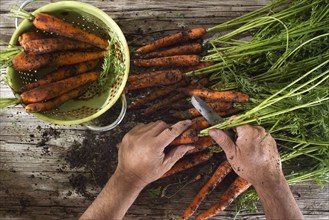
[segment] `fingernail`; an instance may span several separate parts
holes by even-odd
[[[218,131],[217,129],[213,129],[209,130],[209,135],[212,136],[213,136],[217,135]]]
[[[193,122],[189,119],[185,120],[184,119],[183,124],[190,126],[192,123]]]

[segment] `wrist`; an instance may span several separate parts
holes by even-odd
[[[260,190],[267,190],[265,191],[271,190],[275,191],[277,189],[282,189],[282,185],[287,185],[287,182],[282,172],[278,173],[275,173],[277,174],[271,173],[267,174],[265,177],[261,178],[258,179],[253,185],[257,191]]]
[[[133,176],[135,175],[130,175],[120,171],[118,168],[113,175],[112,178],[114,178],[116,184],[120,184],[123,188],[131,190],[136,191],[139,193],[147,184],[142,181],[137,177]]]

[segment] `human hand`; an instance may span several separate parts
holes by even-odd
[[[141,188],[145,187],[148,184],[160,178],[165,173],[189,150],[193,148],[192,146],[178,146],[174,148],[167,154],[164,153],[165,148],[177,137],[191,125],[191,120],[185,120],[172,125],[167,124],[162,121],[152,122],[148,124],[139,124],[131,130],[124,136],[122,141],[118,146],[119,150],[118,155],[118,166],[115,174],[120,176],[125,181],[129,184]]]
[[[209,131],[209,135],[221,146],[234,170],[237,174],[249,182],[254,185],[261,184],[265,181],[267,182],[282,176],[281,160],[277,148],[275,140],[271,136],[270,134],[267,134],[264,128],[257,126],[244,125],[236,127],[236,133],[238,137],[235,144],[226,133],[218,129],[213,129]]]

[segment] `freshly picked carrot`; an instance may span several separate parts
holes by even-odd
[[[195,142],[194,146],[196,147],[192,149],[187,152],[186,154],[189,154],[199,152],[207,149],[214,144],[213,139],[210,137],[199,137],[199,139]]]
[[[141,74],[142,75],[143,75],[140,79],[128,84],[126,88],[126,89],[130,91],[131,90],[141,89],[149,87],[164,85],[170,85],[179,82],[182,78],[182,73],[181,71],[177,69],[172,69],[174,70],[164,70],[152,72],[151,73]]]
[[[186,94],[190,96],[197,96],[206,98],[210,99],[214,99],[229,102],[249,102],[249,97],[247,94],[240,92],[232,90],[228,91],[212,91],[205,89],[182,89],[182,91]]]
[[[108,41],[104,39],[77,26],[76,26],[69,22],[61,19],[55,16],[44,13],[40,13],[33,15],[24,10],[16,11],[18,10],[12,10],[12,11],[16,17],[24,18],[32,21],[34,26],[39,29],[47,32],[51,32],[59,35],[65,37],[81,41],[95,46],[104,49],[108,48]]]
[[[178,145],[191,144],[195,143],[198,139],[197,133],[195,129],[189,129],[185,131],[178,137],[171,142],[170,145]]]
[[[132,102],[128,105],[128,109],[136,108],[141,106],[156,99],[169,94],[179,88],[186,86],[189,82],[188,78],[185,78],[177,83],[167,87],[160,88],[150,92],[149,94],[145,95],[144,94],[139,96]]]
[[[54,71],[46,75],[41,79],[35,82],[33,82],[22,87],[19,91],[19,93],[23,93],[24,92],[40,86],[64,79],[70,77],[93,70],[97,65],[99,61],[98,58],[97,60],[93,60],[85,62],[67,66],[61,67]]]
[[[99,75],[99,72],[87,72],[89,73],[85,73],[72,77],[48,84],[33,89],[25,92],[20,95],[21,99],[24,104],[37,103],[49,100],[53,98],[61,95],[68,92],[69,91],[74,89],[91,82],[96,81]]]
[[[212,192],[216,187],[224,178],[228,173],[232,171],[232,168],[228,161],[223,161],[218,167],[212,176],[208,181],[201,189],[198,193],[194,198],[187,208],[184,213],[179,219],[182,220],[186,220],[192,216],[206,196]]]
[[[167,107],[167,106],[176,102],[183,99],[186,95],[182,93],[179,93],[175,95],[167,98],[165,99],[163,99],[156,103],[151,106],[144,109],[144,114],[150,114],[155,112],[160,109]]]
[[[37,70],[45,66],[52,67],[75,64],[84,62],[101,58],[106,55],[106,51],[87,52],[77,51],[64,51],[66,52],[61,52],[42,54],[37,54],[27,53],[23,52],[13,58],[12,62],[14,70],[22,71]]]
[[[221,196],[218,202],[213,205],[212,207],[198,215],[195,220],[201,220],[208,219],[219,213],[227,208],[234,200],[236,198],[251,186],[250,182],[249,184],[244,178],[238,177]]]
[[[43,112],[44,111],[53,109],[61,105],[65,102],[69,100],[77,97],[83,94],[86,90],[86,86],[83,86],[76,89],[74,89],[55,98],[45,102],[43,102],[28,104],[25,108],[26,112],[31,113]]]
[[[171,67],[176,66],[174,67],[191,66],[198,65],[200,62],[200,57],[197,55],[176,55],[174,56],[170,56],[157,58],[145,59],[140,59],[134,60],[134,65],[142,67],[163,67],[168,66],[166,67]]]
[[[40,32],[34,32],[30,31],[32,32],[26,32],[20,35],[18,39],[19,44],[22,46],[24,46],[26,42],[33,40],[38,40],[48,38],[54,37],[52,35],[48,35],[44,33]]]
[[[202,116],[192,119],[192,123],[191,128],[198,129],[196,130],[208,128],[210,126],[209,122],[205,119],[203,118],[205,117]]]
[[[37,39],[28,41],[22,45],[24,49],[24,51],[31,53],[41,54],[53,52],[70,50],[77,49],[91,49],[96,47],[92,45],[84,42],[83,42],[65,38],[47,38],[43,39]]]
[[[185,157],[180,160],[168,171],[160,178],[164,178],[178,173],[186,170],[202,163],[210,159],[213,155],[213,153],[209,151],[204,151],[192,155],[188,157]]]
[[[199,38],[200,38],[206,33],[206,29],[202,28],[195,28],[185,32],[181,32],[162,38],[144,46],[138,49],[137,48],[137,53],[142,54],[143,54],[157,50],[157,49],[169,46],[180,43],[185,42]]]
[[[164,50],[160,51],[152,52],[145,55],[144,58],[167,57],[167,56],[180,55],[185,55],[198,54],[200,53],[202,49],[202,45],[199,43],[189,43],[191,44],[187,44]]]

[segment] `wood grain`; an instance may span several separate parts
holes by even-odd
[[[79,173],[91,175],[83,169],[71,169],[66,162],[64,157],[67,150],[74,142],[82,142],[87,132],[85,127],[81,125],[67,126],[52,125],[42,121],[25,112],[20,105],[0,110],[0,218],[17,219],[76,219],[88,206],[92,201],[74,191],[69,181],[70,175]],[[134,52],[135,48],[161,36],[173,33],[180,30],[199,26],[210,27],[258,8],[266,4],[267,0],[226,0],[176,1],[170,0],[165,1],[149,0],[105,0],[101,1],[84,1],[102,9],[112,17],[121,27],[127,39],[131,51]],[[205,176],[203,179],[184,188],[171,198],[160,198],[152,199],[148,193],[148,189],[169,184],[177,181],[176,177],[154,183],[143,191],[128,212],[125,219],[174,219],[182,213],[197,192],[209,177]],[[294,195],[306,219],[329,219],[328,184],[321,188],[314,183],[304,183],[291,187]],[[9,9],[24,1],[1,0],[0,17],[0,39],[8,42],[14,30],[14,24],[13,19],[9,17]],[[214,203],[224,189],[223,186],[217,188],[205,202],[200,206],[200,210],[204,210]],[[258,203],[259,212],[251,213],[243,211],[239,214],[238,219],[265,219],[263,211]],[[231,205],[227,210],[212,219],[233,219],[236,211]],[[11,91],[2,81],[0,87],[0,98],[12,97]],[[87,192],[94,197],[102,189],[94,184],[88,184]],[[54,128],[60,135],[50,137],[48,141],[43,141],[45,132]],[[34,10],[45,3],[36,3],[28,6],[28,10]],[[184,184],[178,184],[176,188],[168,188],[168,193],[172,194]],[[124,121],[125,126],[130,122]]]

